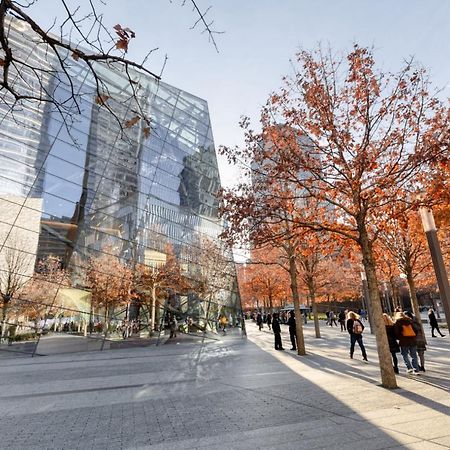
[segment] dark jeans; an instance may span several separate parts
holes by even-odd
[[[340,321],[341,331],[346,331],[346,326],[345,321]]]
[[[358,342],[358,344],[361,349],[363,358],[367,358],[366,350],[363,343],[363,339],[361,334],[353,334],[353,332],[350,336],[350,356],[352,357],[354,353],[355,343]]]
[[[282,348],[281,334],[279,333],[274,333],[275,339],[275,349],[282,349],[283,347]]]
[[[418,358],[416,346],[410,346],[408,347],[401,347],[401,353],[406,366],[408,370],[414,369],[418,371],[419,370],[418,363]],[[409,360],[409,356],[411,356],[411,361]]]
[[[290,332],[290,338],[292,346],[292,349],[296,349],[296,332]]]

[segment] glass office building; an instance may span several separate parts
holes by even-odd
[[[215,332],[218,316],[225,315],[232,326],[239,327],[241,314],[236,275],[232,256],[218,238],[224,226],[218,215],[217,193],[220,181],[207,103],[198,97],[139,73],[135,74],[139,90],[137,98],[131,95],[131,86],[119,67],[112,69],[98,64],[97,70],[109,92],[108,108],[98,100],[92,77],[84,66],[73,60],[70,69],[70,75],[77,97],[72,99],[66,83],[55,81],[55,76],[39,80],[49,94],[62,100],[76,101],[79,112],[71,114],[68,121],[50,104],[28,102],[12,114],[8,102],[3,101],[0,107],[0,253],[2,294],[6,289],[10,261],[17,261],[19,288],[8,302],[7,323],[27,322],[27,312],[14,310],[18,298],[34,303],[23,293],[42,263],[51,254],[68,277],[55,291],[59,307],[55,313],[53,293],[40,302],[48,309],[39,309],[39,320],[59,331],[71,321],[70,331],[92,332],[93,322],[102,322],[102,307],[93,308],[86,273],[93,259],[109,255],[134,272],[138,266],[146,265],[155,272],[163,270],[170,256],[179,269],[180,286],[158,287],[156,311],[146,311],[140,299],[142,292],[134,287],[127,301],[117,303],[111,316],[113,320],[136,319],[144,328],[153,319],[153,328],[163,328],[169,314],[178,318],[178,324],[189,323],[183,332]],[[58,70],[58,65],[41,45],[34,44],[27,29],[22,24],[13,24],[9,38],[16,51],[30,63]],[[136,115],[137,103],[151,120],[149,136],[142,120],[129,127],[123,125]],[[25,92],[35,80],[32,74],[25,71],[15,82]],[[205,288],[205,279],[211,284]]]

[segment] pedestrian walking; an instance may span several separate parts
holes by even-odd
[[[219,320],[220,326],[224,334],[226,333],[226,329],[228,322],[226,315],[225,314],[221,316]]]
[[[434,330],[435,330],[439,333],[441,337],[444,337],[445,335],[441,333],[433,308],[429,308],[428,313],[429,322],[431,329],[432,337],[438,337],[434,334]]]
[[[272,316],[269,312],[267,315],[267,323],[269,330],[271,330],[272,318]]]
[[[289,312],[289,316],[288,322],[290,338],[292,346],[291,350],[296,350],[296,322],[294,310]]]
[[[336,317],[333,311],[330,311],[329,314],[329,323],[332,328],[333,324],[333,322],[336,327],[337,327]]]
[[[261,313],[259,312],[256,317],[256,321],[258,328],[259,326],[259,331],[261,331],[263,327],[263,321]]]
[[[396,354],[400,352],[400,348],[397,339],[393,320],[388,314],[384,313],[383,317],[385,324],[386,332],[388,340],[390,352],[392,357],[394,371],[397,375],[399,373],[398,364],[398,359]]]
[[[340,325],[341,329],[341,333],[343,331],[346,331],[346,315],[344,311],[341,311],[338,316],[338,321]]]
[[[168,338],[174,338],[177,336],[176,332],[177,334],[178,323],[176,318],[175,315],[171,315],[170,320],[169,318],[170,337]]]
[[[346,324],[348,332],[350,336],[350,358],[354,359],[353,358],[354,350],[356,342],[357,342],[361,350],[364,361],[368,361],[366,350],[363,341],[363,336],[364,326],[360,320],[358,315],[355,312],[351,311],[348,314],[348,319]]]
[[[426,343],[426,339],[422,328],[418,318],[413,315],[409,310],[404,313],[413,320],[413,327],[416,334],[416,347],[419,360],[419,371],[425,372],[425,359]]]
[[[330,312],[328,311],[326,311],[326,319],[327,317],[326,321],[326,325],[329,325],[330,317]]]
[[[274,313],[273,316],[272,326],[272,330],[274,334],[275,342],[275,350],[285,350],[282,346],[281,333],[281,329],[279,321],[278,313]]]
[[[416,332],[414,331],[413,322],[404,312],[397,312],[395,315],[395,328],[396,336],[399,341],[400,348],[403,359],[407,368],[407,373],[410,374],[415,375],[419,374],[418,358],[416,344],[417,346],[416,337]]]

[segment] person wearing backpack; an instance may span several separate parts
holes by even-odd
[[[403,312],[397,312],[395,315],[395,331],[397,338],[399,341],[400,348],[403,359],[407,368],[407,373],[410,374],[415,375],[419,374],[416,333],[414,329],[414,322]]]
[[[425,373],[425,356],[424,354],[426,350],[426,346],[427,342],[420,323],[418,319],[413,315],[411,311],[405,311],[405,313],[413,322],[413,327],[416,334],[416,345],[419,362],[419,370]]]
[[[352,311],[350,311],[347,316],[348,317],[347,324],[347,330],[350,336],[350,358],[353,358],[354,350],[357,341],[361,350],[364,361],[368,361],[367,356],[366,350],[363,341],[363,336],[364,326],[360,320],[358,315]]]

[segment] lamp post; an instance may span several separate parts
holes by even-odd
[[[370,326],[370,330],[371,334],[374,334],[374,328],[372,322],[372,316],[371,312],[369,295],[367,278],[366,274],[364,270],[363,269],[360,273],[362,282],[363,292],[363,304],[365,309],[366,309]]]
[[[441,300],[444,310],[447,324],[450,330],[450,286],[438,238],[437,234],[437,230],[434,219],[433,214],[431,209],[422,206],[419,211],[423,227],[426,235],[429,248],[437,281]]]

